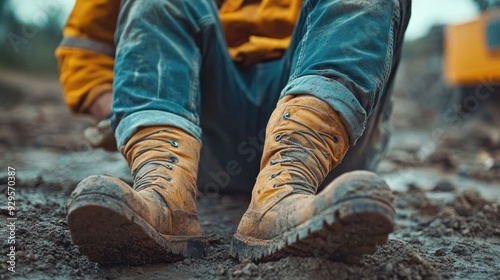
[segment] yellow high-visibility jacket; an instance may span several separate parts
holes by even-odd
[[[114,35],[121,0],[77,0],[74,8],[63,30],[64,38],[55,53],[59,63],[60,79],[67,104],[72,111],[83,113],[88,112],[89,108],[98,96],[108,91],[112,90],[114,57],[115,50]],[[219,14],[227,42],[229,53],[235,61],[248,65],[261,61],[280,57],[289,44],[291,35],[299,13],[302,0],[264,0],[260,1],[226,0],[219,10]]]

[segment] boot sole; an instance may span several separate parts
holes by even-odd
[[[136,265],[158,262],[173,262],[181,260],[186,257],[193,258],[200,258],[206,256],[206,250],[207,238],[202,236],[170,236],[159,233],[127,206],[113,197],[98,193],[81,195],[75,198],[69,203],[67,219],[72,238],[74,244],[78,246],[81,253],[88,256],[89,260],[105,265],[127,264]]]
[[[365,254],[373,254],[376,250],[377,245],[386,244],[389,235],[394,229],[394,222],[395,210],[389,203],[371,198],[363,197],[357,197],[345,200],[325,210],[311,219],[288,231],[278,237],[271,240],[263,240],[237,234],[233,237],[231,247],[231,255],[241,261],[245,259],[251,259],[255,261],[269,261],[289,256],[310,257],[318,257],[337,261],[356,262]]]

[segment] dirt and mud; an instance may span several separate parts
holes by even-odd
[[[499,131],[492,128],[475,133],[457,130],[445,130],[438,139],[432,137],[437,129],[426,124],[433,122],[414,117],[428,115],[412,100],[396,96],[394,130],[389,152],[380,167],[379,173],[386,179],[396,195],[397,225],[387,244],[379,247],[374,255],[364,257],[359,263],[349,264],[318,259],[289,257],[274,262],[258,263],[247,261],[240,262],[229,256],[230,240],[250,199],[245,196],[214,196],[199,201],[199,215],[203,229],[209,236],[210,247],[208,257],[201,259],[188,259],[172,264],[155,264],[140,266],[103,267],[88,260],[72,243],[65,217],[65,201],[78,182],[90,174],[111,174],[130,181],[126,164],[120,155],[99,150],[91,150],[82,139],[82,129],[93,124],[90,119],[72,116],[64,106],[57,82],[52,78],[36,78],[2,73],[0,81],[0,164],[0,192],[6,194],[8,165],[16,169],[16,183],[15,273],[9,272],[6,260],[10,245],[7,241],[9,216],[6,195],[0,204],[1,243],[0,279],[267,279],[500,279],[500,146],[495,134]],[[458,145],[460,138],[467,139],[465,147]]]

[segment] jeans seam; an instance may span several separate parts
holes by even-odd
[[[297,62],[295,66],[295,70],[293,74],[291,75],[290,80],[297,78],[301,64],[303,60],[307,43],[308,38],[310,30],[311,24],[310,15],[311,17],[310,1],[306,0],[304,4],[304,8],[305,8],[307,12],[306,23],[306,31],[302,39],[299,55]]]
[[[197,27],[199,28],[198,32],[203,32],[202,30],[206,28],[210,28],[210,25],[217,25],[214,27],[218,28],[218,21],[215,16],[210,15],[200,19],[197,23]],[[215,40],[218,40],[224,43],[219,45],[224,49],[220,51],[226,52],[229,54],[227,47],[224,48],[223,46],[227,46],[226,42],[224,37],[220,38],[223,33],[221,29],[221,32],[216,32],[216,36]],[[236,84],[241,92],[247,92],[247,89],[242,86],[242,83],[238,82]],[[232,67],[234,66],[234,62],[231,58],[230,60],[231,66],[225,66],[228,67]],[[237,67],[234,67],[234,71],[238,71]]]
[[[197,28],[196,32],[199,32],[206,27],[212,24],[215,24],[216,22],[216,21],[214,17],[215,16],[209,15],[200,19],[197,23]]]
[[[191,116],[192,120],[196,125],[200,125],[199,113],[197,109],[197,100],[198,92],[200,91],[199,86],[200,81],[201,61],[202,58],[201,51],[198,47],[197,49],[196,56],[194,59],[192,67],[192,79],[190,84],[189,103],[188,105],[191,112]],[[196,29],[195,31],[198,35],[205,28],[211,25],[216,24],[216,18],[210,14],[200,18],[196,23]],[[205,6],[207,10],[211,10],[211,6],[210,8],[205,1],[202,1]]]
[[[197,32],[207,25],[216,23],[215,16],[210,14],[206,16],[197,21],[197,25],[198,29]],[[205,1],[201,1],[204,5],[207,10],[212,11],[212,10],[214,8],[210,7],[210,2]],[[212,3],[214,3],[213,0]],[[207,0],[210,1],[212,0]]]
[[[382,88],[383,84],[388,80],[392,64],[392,58],[394,50],[394,29],[395,31],[394,25],[398,22],[400,17],[399,13],[400,9],[399,0],[394,0],[395,5],[398,6],[393,9],[393,11],[394,11],[391,19],[391,23],[389,32],[389,36],[387,44],[388,46],[385,62],[384,68],[383,79],[380,80],[380,85],[377,86],[381,88]]]
[[[197,94],[199,90],[199,80],[200,62],[200,58],[201,56],[199,51],[196,52],[196,56],[194,59],[192,70],[192,79],[190,85],[189,104],[189,108],[192,113],[192,121],[199,125],[199,115],[197,112],[196,100]]]

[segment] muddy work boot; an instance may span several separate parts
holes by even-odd
[[[195,258],[204,256],[206,239],[202,234],[196,211],[196,179],[199,159],[200,143],[194,138],[180,129],[169,127],[148,127],[138,131],[121,150],[128,161],[134,180],[133,188],[119,179],[109,176],[91,176],[82,181],[71,195],[66,205],[68,224],[74,244],[78,245],[81,253],[87,255],[90,260],[104,264],[141,264],[153,262],[172,262],[188,257]]]
[[[374,252],[377,244],[385,243],[389,233],[393,231],[395,212],[393,206],[393,195],[386,183],[372,172],[357,171],[344,174],[329,184],[321,193],[317,194],[317,189],[328,173],[332,169],[342,160],[348,148],[348,134],[338,114],[326,103],[312,96],[301,95],[295,97],[287,96],[280,100],[268,123],[260,173],[252,193],[252,198],[249,208],[244,215],[232,240],[231,254],[241,260],[247,258],[258,261],[265,261],[289,256],[318,257],[337,260],[355,261],[365,254]]]

